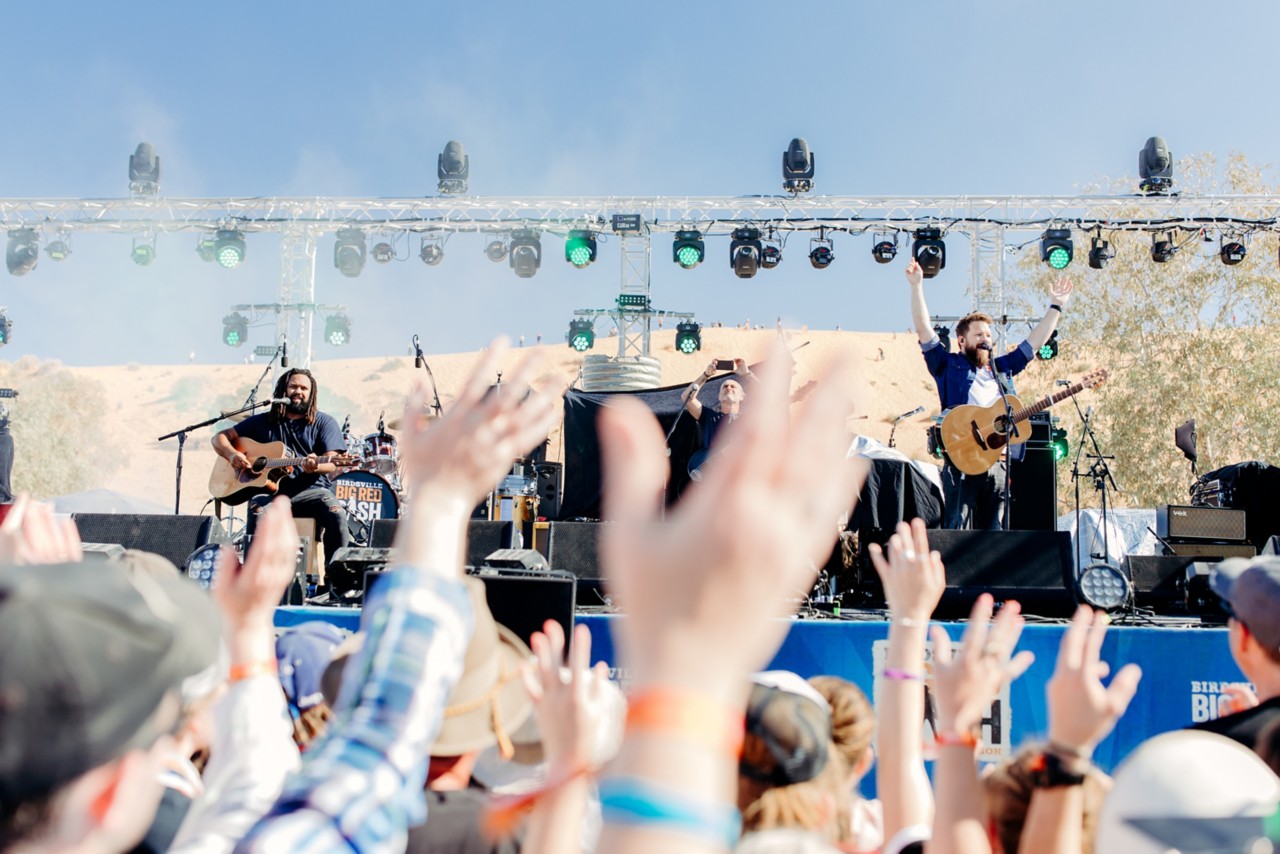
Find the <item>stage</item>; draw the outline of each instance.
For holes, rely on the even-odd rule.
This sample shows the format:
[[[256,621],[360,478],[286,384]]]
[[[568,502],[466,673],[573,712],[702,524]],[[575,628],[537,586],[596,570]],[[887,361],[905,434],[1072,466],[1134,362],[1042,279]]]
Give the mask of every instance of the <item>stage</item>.
[[[1142,741],[1151,736],[1215,716],[1221,684],[1243,680],[1228,651],[1225,628],[1192,626],[1188,620],[1181,625],[1116,625],[1109,630],[1102,656],[1114,667],[1133,661],[1143,668],[1143,678],[1137,696],[1111,736],[1101,744],[1094,759],[1109,772]],[[821,674],[838,675],[859,685],[870,697],[874,696],[873,675],[883,657],[888,627],[882,615],[847,614],[835,619],[794,619],[784,643],[769,667],[790,670],[806,677]],[[1019,647],[1034,652],[1036,661],[993,707],[984,728],[985,757],[995,759],[1027,739],[1045,735],[1047,724],[1043,690],[1052,673],[1058,645],[1064,626],[1060,623],[1030,623],[1026,627]],[[588,614],[575,615],[575,621],[587,625],[593,637],[593,659],[608,662],[613,678],[626,686],[628,674],[617,669],[610,628],[626,615]],[[309,620],[322,620],[355,630],[361,617],[358,609],[303,607],[285,607],[276,611],[276,626],[283,627]],[[944,623],[954,640],[959,638],[963,624]]]

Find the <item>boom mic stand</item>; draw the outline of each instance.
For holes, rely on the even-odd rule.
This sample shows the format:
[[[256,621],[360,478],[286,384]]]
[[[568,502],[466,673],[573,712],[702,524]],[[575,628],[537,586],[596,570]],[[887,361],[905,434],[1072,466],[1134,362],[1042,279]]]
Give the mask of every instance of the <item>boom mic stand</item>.
[[[1072,471],[1072,478],[1075,483],[1075,503],[1077,542],[1076,552],[1077,574],[1082,570],[1080,552],[1080,479],[1085,476],[1092,480],[1094,488],[1101,493],[1101,517],[1100,522],[1102,529],[1103,551],[1100,555],[1090,549],[1089,555],[1091,560],[1098,560],[1109,566],[1108,499],[1108,483],[1111,490],[1120,491],[1107,461],[1115,459],[1114,455],[1103,455],[1091,423],[1092,407],[1081,412],[1078,397],[1073,395],[1072,400],[1082,421],[1081,439]],[[1079,464],[1082,456],[1093,461],[1085,474],[1080,473]],[[1093,454],[1084,454],[1084,448],[1086,438],[1093,449]]]
[[[1003,509],[1000,521],[1002,530],[1008,531],[1011,513],[1010,500],[1010,480],[1009,463],[1012,444],[1012,439],[1019,436],[1017,425],[1013,422],[1013,411],[1005,387],[1005,382],[1012,384],[1012,373],[1006,373],[1006,380],[1001,379],[1000,372],[996,370],[995,360],[991,357],[990,364],[1005,411],[1004,434],[1006,438],[1004,453],[1004,464]]]
[[[433,399],[432,407],[438,417],[442,416],[442,406],[439,398],[437,385],[430,367],[426,360],[420,345],[419,336],[415,334],[412,339],[412,343],[415,351],[415,367],[421,367],[426,371],[431,387]]]
[[[180,513],[181,482],[183,467],[183,453],[187,434],[192,431],[219,421],[254,409],[263,405],[268,405],[267,402],[251,402],[239,408],[228,412],[223,412],[212,418],[196,423],[188,425],[180,429],[158,437],[157,441],[163,441],[170,438],[177,437],[178,441],[178,450],[176,462],[175,515]]]

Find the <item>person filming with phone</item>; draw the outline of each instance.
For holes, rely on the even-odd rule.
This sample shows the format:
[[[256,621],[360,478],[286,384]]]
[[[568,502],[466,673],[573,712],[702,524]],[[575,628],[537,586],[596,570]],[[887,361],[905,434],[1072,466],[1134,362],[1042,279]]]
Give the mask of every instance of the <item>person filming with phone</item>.
[[[695,481],[701,480],[701,467],[715,454],[714,445],[721,429],[737,419],[746,396],[744,386],[755,379],[744,359],[736,358],[731,361],[721,359],[713,360],[682,394],[685,410],[699,423],[700,446],[691,459],[689,465],[689,476]],[[739,379],[727,379],[720,384],[717,407],[713,408],[704,407],[698,397],[700,389],[716,371],[730,371]]]

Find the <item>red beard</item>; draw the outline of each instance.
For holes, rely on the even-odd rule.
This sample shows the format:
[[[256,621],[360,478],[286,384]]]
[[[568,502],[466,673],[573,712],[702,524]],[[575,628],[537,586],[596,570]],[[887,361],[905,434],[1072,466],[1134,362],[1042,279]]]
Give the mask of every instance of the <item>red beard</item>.
[[[975,346],[971,348],[966,348],[963,352],[965,356],[979,367],[986,367],[990,360],[990,350],[979,349]]]

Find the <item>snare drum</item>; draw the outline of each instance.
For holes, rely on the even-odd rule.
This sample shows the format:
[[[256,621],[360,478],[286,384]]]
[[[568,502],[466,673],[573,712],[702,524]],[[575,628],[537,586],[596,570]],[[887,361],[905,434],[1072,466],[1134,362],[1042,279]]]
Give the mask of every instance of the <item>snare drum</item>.
[[[398,455],[395,437],[385,433],[373,433],[365,436],[363,442],[363,461],[362,468],[366,471],[376,473],[384,477],[393,478],[397,475],[398,461]]]
[[[399,515],[399,498],[396,491],[386,479],[375,473],[366,471],[349,471],[337,476],[333,480],[336,496],[351,518],[365,526],[371,526],[374,521],[380,519],[397,519]]]

